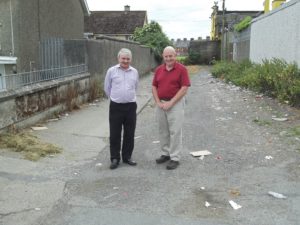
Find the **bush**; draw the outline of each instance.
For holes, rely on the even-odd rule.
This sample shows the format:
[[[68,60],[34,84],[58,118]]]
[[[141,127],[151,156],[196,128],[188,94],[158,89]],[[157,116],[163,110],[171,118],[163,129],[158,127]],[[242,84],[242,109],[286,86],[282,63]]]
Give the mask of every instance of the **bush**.
[[[245,61],[241,63],[218,62],[213,66],[212,71],[212,75],[223,79],[226,81],[230,81],[235,84],[244,87],[267,94],[267,95],[278,98],[281,101],[288,101],[292,105],[296,106],[300,106],[300,70],[296,64],[288,64],[286,61],[274,58],[270,60],[264,60],[262,64],[254,64],[249,61]]]
[[[191,51],[189,51],[189,54],[185,61],[185,64],[188,65],[196,65],[201,63],[201,56],[199,52]]]
[[[234,29],[236,32],[240,32],[245,29],[251,24],[252,18],[251,16],[248,16],[246,17],[239,23],[235,25],[234,24]]]

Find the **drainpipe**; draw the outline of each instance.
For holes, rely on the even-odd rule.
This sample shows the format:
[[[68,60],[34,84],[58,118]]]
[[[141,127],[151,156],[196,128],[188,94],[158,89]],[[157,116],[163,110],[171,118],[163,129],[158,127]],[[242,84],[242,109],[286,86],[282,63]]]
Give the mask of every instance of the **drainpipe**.
[[[12,54],[14,57],[14,50],[15,52],[14,45],[14,37],[13,28],[13,24],[12,9],[12,5],[11,0],[10,1],[10,10],[11,24],[11,35],[12,49]]]

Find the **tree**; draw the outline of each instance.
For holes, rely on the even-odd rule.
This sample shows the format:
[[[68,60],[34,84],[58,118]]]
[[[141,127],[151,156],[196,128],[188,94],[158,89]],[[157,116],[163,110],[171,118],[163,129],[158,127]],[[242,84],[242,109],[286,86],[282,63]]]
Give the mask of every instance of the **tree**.
[[[136,28],[133,35],[133,40],[138,42],[149,47],[153,50],[155,57],[156,61],[160,63],[162,60],[162,56],[163,49],[167,46],[173,45],[172,44],[171,42],[162,30],[161,26],[156,22],[151,20],[150,24],[145,25],[143,28]]]

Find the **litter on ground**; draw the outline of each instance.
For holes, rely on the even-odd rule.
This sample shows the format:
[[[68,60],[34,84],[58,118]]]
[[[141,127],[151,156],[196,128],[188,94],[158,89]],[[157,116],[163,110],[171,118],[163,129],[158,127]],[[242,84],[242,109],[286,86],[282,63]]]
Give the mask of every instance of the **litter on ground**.
[[[271,191],[269,191],[268,194],[276,198],[282,199],[286,199],[287,197],[285,195]]]
[[[204,156],[211,155],[212,153],[210,151],[206,150],[200,150],[202,151],[198,151],[190,152],[191,155],[195,157]]]
[[[281,122],[286,121],[289,119],[287,118],[281,118],[273,117],[272,120],[278,121]]]
[[[229,201],[229,202],[232,207],[232,208],[236,210],[241,208],[243,206],[239,205],[232,200]]]
[[[47,127],[43,126],[39,127],[31,127],[31,129],[35,131],[44,130],[49,129]]]

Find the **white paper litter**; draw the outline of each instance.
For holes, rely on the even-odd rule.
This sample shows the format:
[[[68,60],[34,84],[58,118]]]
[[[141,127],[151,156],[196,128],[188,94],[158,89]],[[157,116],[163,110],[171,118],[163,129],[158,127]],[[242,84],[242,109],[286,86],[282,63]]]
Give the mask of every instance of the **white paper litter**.
[[[155,143],[160,143],[160,141],[153,141],[152,143],[157,144]]]
[[[211,155],[212,153],[210,151],[206,150],[201,150],[203,151],[198,151],[190,152],[191,155],[195,157],[204,156]]]
[[[282,199],[286,199],[287,197],[282,194],[271,191],[269,191],[268,194],[276,198]]]
[[[202,155],[197,159],[202,160],[204,159],[204,155]]]
[[[272,159],[274,158],[271,156],[265,156],[265,159],[269,159],[267,160]]]
[[[205,206],[207,207],[211,206],[209,202],[205,201]]]
[[[238,209],[243,208],[241,207],[243,206],[239,205],[232,200],[229,201],[229,202],[233,209],[237,210]]]
[[[281,118],[273,117],[272,120],[278,121],[281,122],[286,121],[289,119],[287,118]]]
[[[31,129],[35,131],[44,130],[48,129],[49,128],[42,126],[44,127],[31,127]]]

